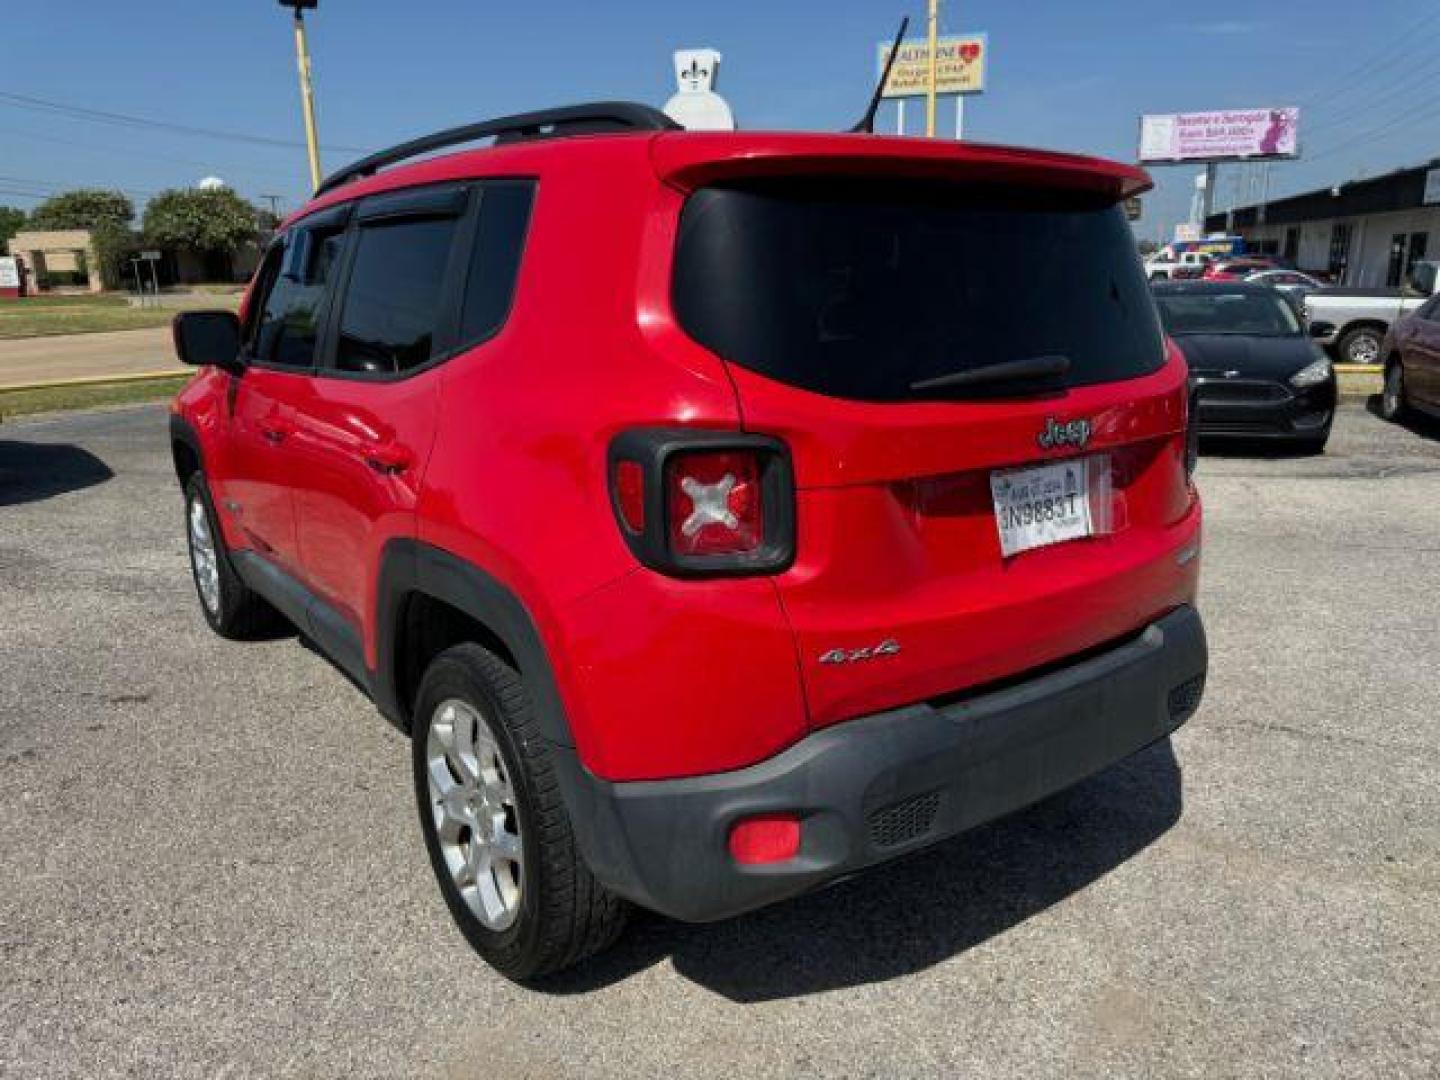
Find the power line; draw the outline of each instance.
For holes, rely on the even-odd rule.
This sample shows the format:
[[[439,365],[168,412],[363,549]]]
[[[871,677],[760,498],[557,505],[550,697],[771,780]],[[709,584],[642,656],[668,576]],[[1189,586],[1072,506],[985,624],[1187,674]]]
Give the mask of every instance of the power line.
[[[134,128],[146,128],[194,137],[201,137],[240,142],[252,145],[269,146],[290,149],[305,147],[302,142],[236,132],[205,128],[62,103],[7,91],[0,91],[0,104],[33,111],[64,116],[70,119]],[[326,146],[328,150],[343,153],[364,154],[369,151],[361,148],[341,146]]]
[[[1329,77],[1324,85],[1320,87],[1312,94],[1304,95],[1299,99],[1302,106],[1311,108],[1320,103],[1353,90],[1352,79],[1358,76],[1393,70],[1390,66],[1399,56],[1412,51],[1415,44],[1425,47],[1426,42],[1412,42],[1412,48],[1402,48],[1401,54],[1390,54],[1395,43],[1393,39],[1387,41],[1380,50],[1369,56],[1358,65],[1349,69],[1342,75]],[[1440,18],[1440,9],[1436,9],[1409,26],[1400,36],[1402,40],[1412,39],[1415,34]],[[1388,66],[1376,67],[1383,62]]]
[[[1343,141],[1320,152],[1307,157],[1307,161],[1311,162],[1329,157],[1344,150],[1370,142],[1407,123],[1414,119],[1430,119],[1435,116],[1440,116],[1440,102],[1429,100],[1396,115],[1387,123],[1359,134],[1355,138]]]
[[[1327,117],[1310,129],[1312,134],[1317,130],[1328,130],[1341,126],[1390,101],[1407,94],[1431,82],[1440,71],[1440,57],[1434,57],[1430,65],[1412,69],[1404,74],[1399,82],[1391,83],[1386,90],[1377,96],[1369,97],[1362,96],[1358,101],[1352,101],[1335,116]]]
[[[76,185],[61,182],[9,176],[0,176],[0,182],[6,182],[12,184],[21,184],[49,188],[56,192],[75,189]],[[146,198],[155,196],[159,192],[145,189],[134,189],[105,185],[104,190],[118,191],[124,194]],[[77,185],[81,187],[86,185]]]
[[[147,150],[140,150],[34,133],[20,129],[0,126],[0,134],[77,148],[84,150],[192,166],[208,171],[232,172],[242,175],[264,176],[274,178],[290,175],[278,169],[257,169],[247,166],[238,169],[212,159],[208,161],[158,153]]]

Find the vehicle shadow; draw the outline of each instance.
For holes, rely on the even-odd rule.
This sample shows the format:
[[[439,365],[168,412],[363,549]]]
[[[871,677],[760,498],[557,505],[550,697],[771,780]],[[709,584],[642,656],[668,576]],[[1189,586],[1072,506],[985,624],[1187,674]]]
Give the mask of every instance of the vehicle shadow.
[[[1399,422],[1399,426],[1413,434],[1432,439],[1440,438],[1440,421],[1427,415],[1417,412],[1412,408],[1404,419]],[[1366,411],[1377,418],[1383,419],[1380,394],[1368,396],[1365,403]]]
[[[928,969],[1009,930],[1077,892],[1146,848],[1178,822],[1182,807],[1181,771],[1168,738],[1121,764],[1039,804],[899,862],[874,868],[831,888],[722,923],[695,927],[640,912],[615,949],[534,987],[549,994],[578,994],[610,985],[668,958],[681,975],[737,1003],[755,1003],[889,980]]]
[[[40,443],[6,440],[0,440],[0,507],[37,501],[102,483],[112,478],[115,474],[101,459],[77,445],[60,443]]]

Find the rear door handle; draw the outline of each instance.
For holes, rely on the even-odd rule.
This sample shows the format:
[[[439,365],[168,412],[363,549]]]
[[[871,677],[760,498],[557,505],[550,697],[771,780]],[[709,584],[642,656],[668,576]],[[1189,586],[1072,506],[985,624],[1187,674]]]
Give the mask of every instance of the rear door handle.
[[[409,469],[414,460],[411,454],[405,447],[398,444],[388,443],[365,447],[364,454],[365,461],[374,471],[387,475],[393,475],[402,473]]]

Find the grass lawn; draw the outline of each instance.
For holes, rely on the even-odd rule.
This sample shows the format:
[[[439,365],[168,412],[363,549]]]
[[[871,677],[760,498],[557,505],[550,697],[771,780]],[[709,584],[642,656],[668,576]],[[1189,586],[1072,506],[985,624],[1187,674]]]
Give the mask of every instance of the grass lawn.
[[[176,311],[182,308],[234,307],[238,305],[239,294],[207,293],[183,297],[179,307],[137,308],[129,306],[123,295],[40,297],[17,300],[0,300],[0,340],[91,332],[149,328],[168,326]]]
[[[13,417],[42,413],[109,406],[167,399],[173,396],[190,378],[190,374],[181,374],[172,378],[31,390],[0,390],[0,421]]]

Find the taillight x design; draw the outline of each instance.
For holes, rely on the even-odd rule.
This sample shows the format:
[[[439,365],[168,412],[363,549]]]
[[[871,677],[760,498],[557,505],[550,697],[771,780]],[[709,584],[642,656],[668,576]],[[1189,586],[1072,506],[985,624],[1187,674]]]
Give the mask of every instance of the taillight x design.
[[[693,575],[771,573],[788,567],[794,556],[794,487],[789,455],[780,440],[748,434],[644,429],[624,433],[613,442],[609,459],[612,500],[623,537],[643,564],[670,574]]]

